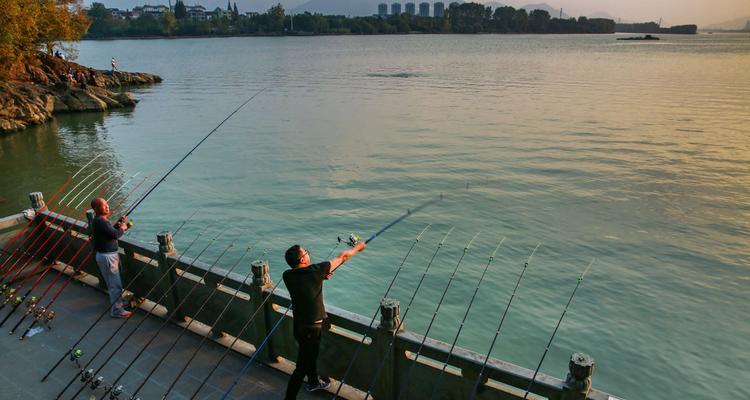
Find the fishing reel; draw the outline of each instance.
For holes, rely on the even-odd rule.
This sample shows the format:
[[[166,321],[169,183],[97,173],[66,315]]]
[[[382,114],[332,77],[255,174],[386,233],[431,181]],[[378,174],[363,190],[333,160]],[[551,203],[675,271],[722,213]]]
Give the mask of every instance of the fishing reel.
[[[93,369],[90,369],[83,371],[80,376],[80,381],[84,383],[85,383],[90,380],[94,377],[94,371]]]
[[[31,296],[26,302],[27,308],[32,309],[36,307],[38,303],[39,299],[39,298],[35,296]]]
[[[9,303],[14,306],[16,306],[22,303],[24,300],[23,296],[19,296],[21,295],[12,297]]]
[[[17,289],[8,287],[3,291],[3,295],[5,296],[4,304],[7,304],[12,301],[16,292],[16,290]]]
[[[354,233],[351,233],[347,239],[342,239],[341,237],[337,237],[338,242],[342,244],[342,242],[351,247],[355,247],[360,241],[360,237]]]
[[[100,376],[93,380],[92,379],[90,386],[91,390],[95,390],[101,386],[104,380],[103,376]]]
[[[119,400],[119,396],[124,392],[124,387],[121,385],[119,385],[115,387],[110,391],[109,398],[111,400]]]
[[[82,350],[80,349],[75,349],[70,352],[69,357],[70,361],[75,363],[80,370],[81,366],[79,360],[84,354]]]

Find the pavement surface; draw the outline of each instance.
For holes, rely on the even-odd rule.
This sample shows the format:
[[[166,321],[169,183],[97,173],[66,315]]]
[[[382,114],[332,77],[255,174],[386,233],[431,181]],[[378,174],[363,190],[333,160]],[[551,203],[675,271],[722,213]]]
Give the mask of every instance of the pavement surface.
[[[26,307],[20,307],[0,329],[0,352],[4,357],[0,366],[0,400],[12,400],[53,399],[78,372],[76,365],[67,359],[57,368],[46,382],[39,382],[43,376],[107,307],[107,296],[100,290],[74,280],[51,307],[57,314],[50,328],[20,342],[18,338],[31,321],[29,317],[13,336],[7,333],[21,316]],[[108,357],[146,314],[139,310],[96,358],[90,367],[98,368],[109,358],[100,373],[109,384],[121,373],[157,330],[164,320],[152,314],[113,357]],[[176,346],[138,394],[142,400],[160,399],[200,342],[201,336],[189,331],[181,338]],[[286,374],[262,364],[254,363],[232,392],[231,399],[282,399],[288,378]],[[119,399],[128,399],[180,333],[182,327],[170,322],[119,381],[126,391]],[[224,352],[225,347],[207,340],[200,352],[180,379],[168,398],[177,400],[189,398]],[[247,360],[247,356],[231,351],[196,398],[200,399],[219,399]],[[85,364],[123,321],[106,316],[87,336],[79,347],[85,352],[80,363]],[[76,399],[99,399],[104,393],[102,389],[92,390],[86,387]],[[298,399],[315,399],[330,398],[330,394],[318,392],[309,394],[302,389]],[[83,384],[76,380],[60,399],[70,399]],[[33,293],[39,295],[58,273],[52,271]],[[6,305],[0,312],[0,321],[7,315],[11,307]],[[40,303],[45,304],[56,290],[55,287]],[[57,282],[56,288],[66,279],[66,274]]]

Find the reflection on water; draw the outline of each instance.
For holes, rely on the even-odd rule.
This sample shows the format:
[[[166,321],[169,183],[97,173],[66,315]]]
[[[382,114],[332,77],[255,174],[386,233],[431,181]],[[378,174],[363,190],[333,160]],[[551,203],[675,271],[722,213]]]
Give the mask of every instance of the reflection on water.
[[[154,72],[166,78],[162,85],[135,90],[142,103],[133,112],[61,116],[53,124],[0,138],[0,168],[4,215],[26,206],[25,192],[42,189],[49,194],[77,168],[99,152],[111,149],[103,163],[128,175],[138,171],[158,177],[232,110],[259,88],[269,87],[200,148],[134,214],[137,238],[151,241],[158,230],[173,229],[199,206],[202,210],[175,240],[182,250],[198,231],[210,224],[212,234],[224,229],[222,241],[237,239],[267,247],[274,280],[284,268],[283,249],[298,241],[322,258],[338,236],[354,231],[366,235],[436,192],[453,190],[441,204],[414,216],[373,242],[364,255],[342,269],[326,288],[327,302],[369,316],[414,236],[428,223],[434,225],[410,258],[392,296],[406,302],[441,236],[452,226],[457,227],[428,276],[405,323],[408,329],[423,332],[464,245],[481,229],[429,335],[449,342],[487,258],[502,235],[508,237],[481,290],[458,345],[485,352],[523,261],[538,242],[543,243],[524,279],[493,355],[533,369],[579,273],[593,256],[599,258],[577,295],[542,370],[561,377],[571,351],[586,351],[598,359],[595,386],[629,399],[691,398],[750,398],[743,380],[750,358],[745,339],[750,336],[750,255],[747,238],[750,233],[750,69],[750,43],[744,35],[669,36],[657,44],[617,42],[613,36],[489,36],[418,35],[392,37],[249,38],[82,42],[81,62],[105,69],[114,53],[124,69]],[[206,261],[218,256],[219,249],[207,252]]]

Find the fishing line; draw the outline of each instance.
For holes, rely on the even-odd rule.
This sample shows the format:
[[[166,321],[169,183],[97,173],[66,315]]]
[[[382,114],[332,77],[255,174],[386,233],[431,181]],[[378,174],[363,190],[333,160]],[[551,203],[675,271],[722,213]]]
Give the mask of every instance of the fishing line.
[[[489,358],[498,338],[503,324],[508,312],[517,293],[517,290],[524,275],[536,251],[542,244],[538,243],[531,253],[526,261],[520,274],[504,311],[502,315],[497,329],[495,333],[489,349],[486,355],[482,366],[471,391],[470,400],[474,399],[483,374],[488,362]]]

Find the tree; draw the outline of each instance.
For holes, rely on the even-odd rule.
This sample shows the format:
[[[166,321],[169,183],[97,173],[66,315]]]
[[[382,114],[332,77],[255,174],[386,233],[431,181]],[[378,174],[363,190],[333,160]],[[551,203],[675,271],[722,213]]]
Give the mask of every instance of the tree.
[[[183,1],[181,0],[177,0],[175,4],[174,11],[174,16],[178,19],[183,19],[187,18],[187,10],[185,5]]]
[[[37,21],[39,10],[37,3],[23,0],[4,1],[4,8],[0,15],[0,79],[5,79],[10,71],[10,67],[14,64],[20,62],[27,62],[33,59],[36,54]]]
[[[535,33],[544,33],[550,20],[550,14],[545,10],[534,9],[529,15],[528,18],[528,25],[530,30]]]
[[[513,19],[516,12],[515,8],[508,6],[503,6],[496,9],[493,15],[494,20],[496,20],[497,24],[498,31],[504,33],[510,31]]]
[[[268,27],[269,31],[274,32],[282,32],[284,28],[285,15],[285,11],[282,5],[279,2],[277,5],[270,8],[267,13],[268,17]]]
[[[37,42],[46,49],[47,53],[52,55],[56,45],[66,41],[78,41],[86,33],[91,23],[83,7],[81,0],[37,0],[40,8],[39,16],[37,20],[38,30]]]
[[[111,29],[113,25],[113,18],[111,12],[101,3],[95,2],[87,12],[92,22],[88,32],[89,36],[94,37],[103,37],[107,36],[111,33]]]
[[[233,6],[233,20],[237,20],[239,18],[239,14],[236,2],[235,2]]]
[[[161,18],[161,22],[163,27],[164,34],[168,36],[172,36],[176,32],[177,28],[177,20],[174,14],[170,12],[164,12]]]

